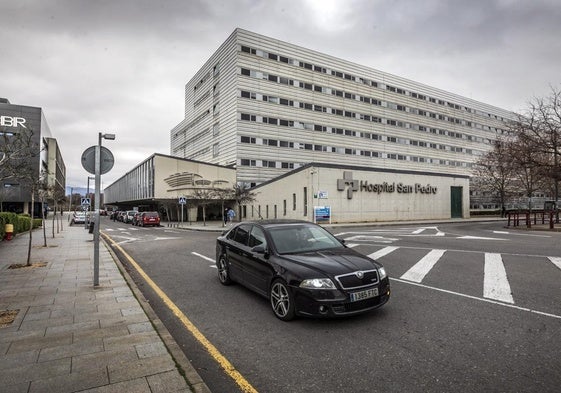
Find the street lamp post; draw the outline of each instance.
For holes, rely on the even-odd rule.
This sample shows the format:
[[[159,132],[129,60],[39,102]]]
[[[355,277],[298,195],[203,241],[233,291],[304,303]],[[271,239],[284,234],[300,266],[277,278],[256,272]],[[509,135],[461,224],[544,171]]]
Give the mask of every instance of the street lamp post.
[[[100,225],[100,216],[99,212],[100,206],[100,193],[101,171],[101,149],[102,139],[115,140],[115,134],[104,134],[100,132],[99,134],[98,143],[95,150],[95,186],[94,227],[94,286],[99,286],[99,247]]]

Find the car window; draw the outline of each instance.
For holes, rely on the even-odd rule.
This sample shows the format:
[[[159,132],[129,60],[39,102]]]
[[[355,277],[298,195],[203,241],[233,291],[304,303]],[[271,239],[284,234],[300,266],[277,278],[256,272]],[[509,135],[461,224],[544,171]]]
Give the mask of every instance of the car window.
[[[266,240],[265,235],[263,231],[260,227],[254,226],[253,225],[249,239],[249,247],[253,247],[261,245],[266,248]]]
[[[236,232],[234,236],[234,241],[243,245],[247,245],[248,243],[250,227],[249,225],[241,225],[237,227]]]
[[[270,229],[270,234],[278,254],[307,252],[331,248],[343,248],[344,246],[332,235],[323,228],[309,225],[301,225],[297,226],[288,226]]]

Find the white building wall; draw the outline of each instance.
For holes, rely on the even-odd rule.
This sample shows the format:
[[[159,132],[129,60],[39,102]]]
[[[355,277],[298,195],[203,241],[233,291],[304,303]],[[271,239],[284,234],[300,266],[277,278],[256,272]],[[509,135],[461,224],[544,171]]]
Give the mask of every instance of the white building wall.
[[[226,165],[236,164],[238,181],[259,184],[310,162],[359,165],[378,168],[435,172],[470,176],[472,164],[490,147],[490,142],[503,132],[504,120],[513,118],[510,112],[413,81],[237,28],[186,86],[186,119],[171,132],[172,155]],[[317,106],[351,112],[354,118],[316,110]],[[365,121],[355,117],[360,115],[381,118],[380,122]],[[293,101],[293,105],[283,105],[270,101],[282,98]],[[280,125],[281,120],[302,123],[302,127]],[[219,135],[212,135],[212,127],[217,121],[220,125]],[[379,105],[362,102],[361,97],[377,101]],[[212,113],[217,102],[221,105],[217,116]],[[291,84],[281,83],[277,77],[292,80]],[[215,76],[213,70],[218,63],[220,67],[219,76]],[[276,119],[277,123],[263,122],[263,118]],[[312,111],[298,106],[312,104]],[[316,130],[316,126],[325,126],[326,130]],[[246,120],[248,115],[255,116],[255,120]],[[219,93],[214,95],[217,80]],[[293,147],[280,146],[281,141]],[[245,75],[243,70],[251,71],[251,75]],[[243,96],[252,93],[256,98]],[[343,93],[343,97],[336,95],[336,91]],[[241,142],[244,137],[252,142]],[[192,123],[201,115],[201,121]],[[185,132],[179,136],[178,128]]]
[[[462,187],[462,202],[461,217],[469,218],[469,178],[460,176],[449,176],[436,174],[371,170],[367,168],[346,166],[341,168],[329,167],[312,164],[270,182],[254,188],[256,201],[246,207],[246,219],[301,219],[313,221],[313,206],[331,206],[331,223],[376,222],[433,219],[448,219],[452,217],[451,196],[451,187]],[[352,199],[348,198],[348,184],[344,190],[339,190],[338,180],[344,179],[344,172],[350,172],[358,188],[352,193]],[[377,191],[374,185],[380,185]],[[364,187],[360,187],[361,181]]]

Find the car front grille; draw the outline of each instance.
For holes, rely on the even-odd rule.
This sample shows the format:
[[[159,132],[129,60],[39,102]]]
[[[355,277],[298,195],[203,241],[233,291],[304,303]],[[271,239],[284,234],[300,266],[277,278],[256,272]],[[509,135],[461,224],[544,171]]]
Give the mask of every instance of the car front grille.
[[[352,290],[365,287],[371,286],[377,284],[379,280],[377,270],[369,270],[367,271],[355,272],[337,276],[335,277],[343,289],[348,290]],[[361,272],[362,274],[362,278],[359,278]]]
[[[332,309],[335,314],[342,314],[350,312],[358,311],[370,308],[375,307],[379,304],[381,300],[381,296],[377,296],[377,297],[360,301],[340,304],[332,306]]]

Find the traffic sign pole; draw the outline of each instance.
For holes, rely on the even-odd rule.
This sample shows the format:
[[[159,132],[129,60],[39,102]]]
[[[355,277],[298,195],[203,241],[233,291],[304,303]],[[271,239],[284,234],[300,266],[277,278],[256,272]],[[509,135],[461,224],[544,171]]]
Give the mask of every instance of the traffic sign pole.
[[[181,218],[180,223],[181,221],[181,226],[183,226],[184,208],[185,203],[186,205],[186,198],[184,197],[179,197],[179,203],[181,206]]]

